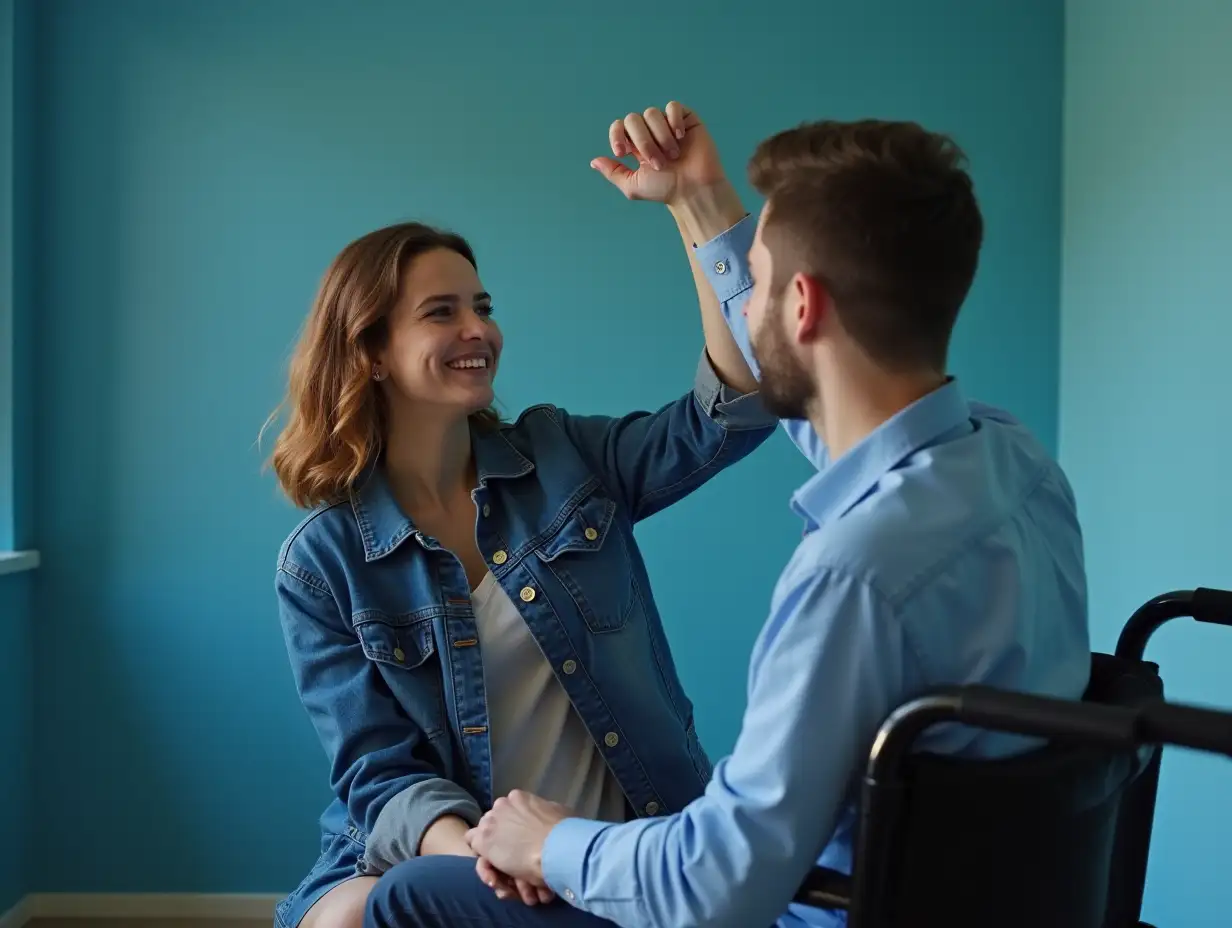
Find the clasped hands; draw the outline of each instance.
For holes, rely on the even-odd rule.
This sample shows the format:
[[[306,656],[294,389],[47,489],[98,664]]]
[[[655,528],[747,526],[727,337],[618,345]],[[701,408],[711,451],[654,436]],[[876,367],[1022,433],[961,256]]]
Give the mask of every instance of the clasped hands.
[[[551,902],[555,897],[544,881],[542,870],[542,853],[544,844],[553,827],[572,814],[565,806],[519,790],[514,790],[508,796],[496,799],[491,810],[482,817],[477,826],[465,832],[465,840],[472,853],[477,856],[476,871],[482,881],[494,890],[499,898],[519,897],[528,905]]]

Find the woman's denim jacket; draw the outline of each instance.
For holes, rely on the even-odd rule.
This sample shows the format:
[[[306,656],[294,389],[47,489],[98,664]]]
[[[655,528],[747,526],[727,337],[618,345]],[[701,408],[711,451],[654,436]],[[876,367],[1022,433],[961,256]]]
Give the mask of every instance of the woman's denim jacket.
[[[739,396],[721,385],[704,354],[691,392],[656,412],[636,412],[620,418],[575,415],[547,404],[529,409],[511,425],[472,433],[478,474],[476,539],[494,577],[510,595],[616,777],[635,816],[674,813],[701,794],[712,770],[694,731],[692,704],[681,687],[633,530],[635,523],[672,504],[754,450],[773,433],[776,424],[755,394]],[[365,847],[357,872],[375,874],[416,855],[423,832],[439,815],[455,814],[473,824],[492,801],[487,698],[469,586],[460,562],[400,512],[379,467],[372,467],[347,501],[317,508],[293,531],[281,549],[275,578],[282,625],[297,688],[328,756],[335,799],[320,818],[325,834],[346,834]]]

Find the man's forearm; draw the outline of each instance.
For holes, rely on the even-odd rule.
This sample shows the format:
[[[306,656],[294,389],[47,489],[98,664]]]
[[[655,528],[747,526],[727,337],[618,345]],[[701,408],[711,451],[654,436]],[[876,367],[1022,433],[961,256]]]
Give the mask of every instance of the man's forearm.
[[[693,190],[668,206],[678,223],[686,224],[697,245],[714,238],[733,226],[748,214],[736,190],[730,182],[724,182]]]
[[[711,240],[739,222],[747,213],[734,188],[728,182],[694,192],[680,201],[668,206],[676,222],[686,250],[699,300],[707,352],[717,375],[728,386],[743,393],[755,392],[758,388],[758,382],[732,336],[714,292],[696,259],[695,246]]]

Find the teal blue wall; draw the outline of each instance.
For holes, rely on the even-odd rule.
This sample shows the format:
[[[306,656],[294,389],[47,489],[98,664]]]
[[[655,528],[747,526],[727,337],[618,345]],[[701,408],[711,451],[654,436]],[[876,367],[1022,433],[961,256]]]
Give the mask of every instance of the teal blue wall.
[[[1185,0],[1168,4],[1146,0],[1071,0],[1067,13],[1064,170],[1064,247],[1060,453],[1075,485],[1086,535],[1096,643],[1110,648],[1122,621],[1139,602],[1163,590],[1201,585],[1232,587],[1229,528],[1232,523],[1232,428],[1229,423],[1232,262],[1232,54],[1232,5],[1220,0]],[[1227,926],[1232,899],[1226,864],[1232,856],[1232,785],[1227,762],[1175,752],[1165,762],[1145,917],[1162,925]],[[1173,697],[1232,707],[1232,631],[1186,624],[1166,628],[1151,647]]]
[[[0,805],[0,916],[12,907],[28,890],[32,874],[28,866],[30,837],[27,804],[31,800],[33,783],[30,751],[33,713],[33,675],[34,652],[31,634],[31,573],[0,576],[0,797],[4,797]]]
[[[28,260],[32,243],[33,200],[31,196],[33,99],[30,45],[33,37],[30,0],[0,0],[0,176],[3,184],[0,199],[0,297],[8,314],[9,334],[13,341],[13,365],[0,367],[0,375],[6,382],[0,389],[0,435],[0,550],[31,543],[33,482],[33,310],[31,269]],[[32,727],[34,710],[33,573],[0,576],[0,916],[28,891],[32,874],[28,866],[30,846],[28,803],[32,801]]]
[[[982,273],[957,339],[955,367],[974,393],[1017,410],[1050,445],[1056,443],[1062,16],[1060,0],[897,0],[781,3],[778,17],[745,0],[670,5],[647,18],[625,7],[563,2],[523,7],[495,0],[464,4],[361,3],[344,16],[338,3],[279,0],[214,6],[183,0],[46,0],[38,5],[39,109],[37,533],[46,566],[37,573],[36,680],[37,823],[32,858],[56,862],[32,874],[38,891],[279,891],[297,882],[315,854],[315,819],[326,799],[326,762],[295,696],[276,619],[271,574],[278,545],[299,516],[279,500],[253,440],[283,386],[284,361],[324,265],[347,239],[408,215],[448,223],[473,238],[507,336],[499,391],[510,412],[537,400],[610,414],[663,403],[689,387],[701,343],[689,274],[672,227],[659,209],[625,202],[588,169],[614,116],[677,96],[708,117],[735,173],[760,137],[816,116],[912,117],[955,133],[971,154],[990,229]],[[785,500],[807,470],[783,439],[640,530],[661,606],[709,750],[728,750],[740,723],[747,657],[777,575],[800,534]]]
[[[1227,421],[1232,379],[1227,347],[1232,335],[1232,159],[1232,53],[1232,5],[1222,1],[1070,0],[1067,13],[1061,380],[1061,457],[1076,487],[1087,543],[1096,646],[1111,647],[1122,621],[1143,600],[1164,590],[1197,586],[1232,587],[1229,528],[1232,523],[1232,429]],[[1232,782],[1226,761],[1176,752],[1166,756],[1147,897],[1147,921],[1197,928],[1227,926],[1232,900],[1226,862],[1232,857]],[[1151,647],[1173,697],[1232,707],[1232,631],[1188,624],[1165,628]]]
[[[13,549],[14,450],[13,405],[13,372],[11,362],[13,351],[12,275],[13,251],[13,162],[15,74],[14,61],[15,20],[14,0],[0,0],[0,551]]]

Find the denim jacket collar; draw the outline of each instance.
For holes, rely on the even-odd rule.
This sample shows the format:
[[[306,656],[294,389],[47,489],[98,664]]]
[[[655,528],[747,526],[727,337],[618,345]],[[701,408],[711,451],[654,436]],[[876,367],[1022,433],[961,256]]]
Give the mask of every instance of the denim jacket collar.
[[[387,556],[417,531],[413,521],[403,513],[392,492],[379,458],[368,465],[350,494],[350,501],[363,539],[365,560],[371,562]],[[509,442],[502,428],[486,428],[471,423],[471,438],[480,488],[485,487],[490,479],[509,479],[523,476],[534,469],[534,464]]]

